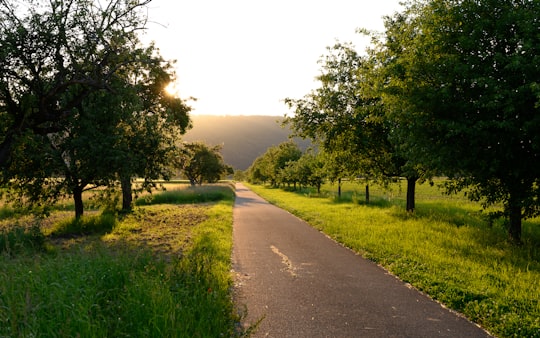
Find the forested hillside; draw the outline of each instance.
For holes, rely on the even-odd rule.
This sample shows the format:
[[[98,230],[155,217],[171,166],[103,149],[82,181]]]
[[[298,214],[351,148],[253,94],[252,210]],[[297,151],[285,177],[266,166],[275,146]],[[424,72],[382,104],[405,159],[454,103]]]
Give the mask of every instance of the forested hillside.
[[[202,116],[192,115],[193,127],[181,138],[185,141],[202,141],[210,145],[223,144],[223,148],[222,153],[227,164],[231,165],[235,169],[244,170],[248,168],[257,157],[261,155],[270,147],[281,143],[288,140],[291,133],[289,127],[281,127],[282,117],[270,116]],[[303,151],[310,145],[309,141],[295,138],[295,141]]]

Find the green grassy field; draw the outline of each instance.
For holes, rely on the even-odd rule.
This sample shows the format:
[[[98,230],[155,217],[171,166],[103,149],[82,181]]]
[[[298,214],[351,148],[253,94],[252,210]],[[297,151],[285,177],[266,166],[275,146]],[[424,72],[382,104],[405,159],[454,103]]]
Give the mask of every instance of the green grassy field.
[[[74,221],[72,211],[55,211],[45,220],[35,220],[29,216],[19,215],[7,208],[0,220],[0,337],[220,337],[241,336],[237,326],[239,319],[234,310],[231,295],[232,208],[235,194],[229,185],[197,188],[173,185],[166,192],[139,200],[134,213],[121,217],[91,211],[79,221]]]
[[[515,246],[509,242],[503,222],[496,222],[490,227],[479,205],[459,196],[444,196],[437,188],[426,184],[418,186],[416,211],[412,214],[405,212],[405,186],[394,185],[390,191],[371,187],[371,204],[364,203],[364,186],[349,182],[344,185],[342,199],[335,197],[337,186],[325,185],[320,196],[309,190],[291,192],[260,186],[248,185],[256,192],[273,203],[296,214],[344,245],[381,265],[404,281],[451,308],[460,312],[498,337],[540,337],[540,220],[536,219],[524,222],[523,246]]]

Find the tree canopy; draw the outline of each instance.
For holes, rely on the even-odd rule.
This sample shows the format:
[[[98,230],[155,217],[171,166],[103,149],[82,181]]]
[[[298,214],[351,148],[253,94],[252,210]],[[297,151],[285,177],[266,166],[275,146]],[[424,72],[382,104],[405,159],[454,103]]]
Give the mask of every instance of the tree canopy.
[[[131,202],[131,177],[143,177],[145,182],[168,175],[170,153],[174,150],[177,137],[186,131],[190,124],[188,113],[190,109],[181,99],[168,96],[164,87],[175,79],[171,62],[163,60],[154,45],[142,46],[137,33],[145,28],[146,18],[142,10],[150,1],[113,0],[107,3],[89,0],[61,0],[39,1],[28,0],[19,2],[1,1],[0,6],[0,52],[2,56],[0,60],[0,129],[5,132],[0,136],[0,169],[2,182],[19,191],[26,201],[35,202],[53,200],[64,194],[72,194],[75,200],[77,217],[82,214],[82,191],[100,186],[114,187],[119,181],[129,186],[124,197],[129,193],[125,207]]]
[[[192,185],[202,185],[203,182],[214,183],[221,179],[225,174],[233,174],[233,169],[225,163],[221,154],[221,145],[209,146],[202,142],[185,142],[181,148],[177,160],[177,166],[189,180]]]
[[[105,90],[110,90],[110,84],[117,71],[131,63],[134,59],[125,51],[137,49],[136,42],[133,38],[136,31],[143,28],[145,21],[138,9],[151,1],[129,1],[121,0],[111,1],[104,9],[101,3],[90,0],[65,0],[45,1],[22,0],[24,1],[1,1],[0,6],[0,71],[2,75],[0,83],[0,110],[3,117],[1,121],[3,130],[0,148],[0,165],[4,166],[8,160],[16,139],[26,132],[44,135],[59,128],[59,123],[69,115],[83,99],[93,92]]]
[[[449,193],[466,189],[469,198],[482,202],[485,207],[499,203],[504,206],[501,214],[509,218],[509,236],[520,242],[522,219],[540,215],[540,181],[538,168],[540,164],[540,92],[539,88],[540,2],[515,0],[411,0],[403,4],[404,10],[385,18],[385,31],[381,34],[371,34],[372,44],[362,56],[348,44],[336,44],[322,61],[322,73],[318,78],[321,86],[301,99],[286,99],[286,103],[293,109],[294,115],[288,119],[297,134],[317,140],[324,150],[337,159],[347,155],[351,164],[335,166],[332,176],[336,176],[336,169],[366,176],[404,176],[409,180],[407,210],[414,210],[414,181],[436,174],[448,176],[451,180],[446,186]]]
[[[470,190],[469,197],[489,205],[499,203],[504,204],[504,213],[510,220],[509,234],[514,240],[520,240],[522,218],[539,215],[539,190],[540,140],[539,87],[540,3],[536,1],[496,0],[463,1],[431,0],[411,2],[405,11],[387,19],[385,41],[380,55],[387,81],[384,93],[391,108],[391,117],[400,126],[399,131],[404,151],[455,180],[448,188],[459,190],[467,186]]]
[[[392,142],[390,136],[394,128],[392,121],[386,118],[386,108],[383,103],[381,93],[377,91],[379,78],[376,71],[377,60],[370,55],[360,55],[351,44],[338,43],[328,49],[328,54],[321,61],[321,73],[317,78],[321,86],[300,99],[286,99],[285,101],[294,112],[293,116],[287,118],[285,122],[291,124],[296,135],[310,138],[317,143],[327,155],[326,159],[333,159],[336,163],[328,163],[327,167],[331,172],[332,180],[348,177],[363,177],[383,182],[396,177],[403,176],[407,177],[409,185],[413,187],[419,177],[418,173],[406,166],[406,162]],[[414,211],[414,189],[410,187],[408,199],[407,210]]]
[[[302,152],[298,146],[293,141],[287,141],[275,146],[273,146],[267,149],[265,153],[258,157],[248,169],[250,180],[256,182],[269,182],[274,186],[278,186],[283,183],[287,184],[287,175],[285,171],[288,165],[298,160],[302,156]]]

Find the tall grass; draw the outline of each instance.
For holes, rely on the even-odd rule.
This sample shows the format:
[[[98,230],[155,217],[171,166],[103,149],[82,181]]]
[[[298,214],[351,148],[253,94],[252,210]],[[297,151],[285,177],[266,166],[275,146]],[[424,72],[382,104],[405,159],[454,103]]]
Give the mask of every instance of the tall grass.
[[[190,186],[182,185],[171,188],[158,194],[146,195],[139,198],[134,203],[139,206],[146,205],[168,203],[182,204],[187,203],[201,203],[217,201],[225,199],[230,199],[234,196],[234,192],[231,189],[230,185],[226,184],[221,185],[201,186]]]
[[[117,222],[116,215],[109,213],[101,213],[103,214],[90,216],[86,215],[79,218],[70,218],[58,221],[47,233],[51,236],[72,236],[76,235],[80,236],[93,234],[110,232],[115,226]]]
[[[294,213],[343,244],[381,265],[405,281],[481,325],[492,333],[502,337],[540,337],[540,222],[537,218],[524,223],[524,246],[514,246],[507,238],[506,230],[501,222],[490,226],[480,211],[480,206],[458,196],[443,196],[436,188],[425,185],[419,187],[417,197],[417,211],[413,214],[404,212],[404,193],[398,185],[391,191],[372,189],[372,204],[365,204],[362,199],[361,186],[350,184],[344,187],[349,191],[341,201],[334,196],[334,186],[324,186],[323,197],[314,197],[312,190],[296,193],[256,186],[249,186],[255,191],[272,202]]]
[[[17,224],[10,226],[0,228],[0,254],[11,256],[22,254],[29,251],[33,252],[40,251],[44,248],[45,237],[38,225],[34,223],[28,226],[24,226]]]
[[[17,255],[0,254],[0,336],[17,337],[225,337],[243,334],[235,331],[238,319],[234,313],[231,295],[230,255],[232,246],[232,215],[233,195],[231,191],[224,199],[198,206],[165,205],[161,204],[139,207],[135,213],[116,220],[112,226],[108,217],[95,216],[82,221],[83,227],[110,228],[107,233],[82,229],[69,221],[60,222],[51,228],[59,231],[46,237],[48,250],[29,250]]]

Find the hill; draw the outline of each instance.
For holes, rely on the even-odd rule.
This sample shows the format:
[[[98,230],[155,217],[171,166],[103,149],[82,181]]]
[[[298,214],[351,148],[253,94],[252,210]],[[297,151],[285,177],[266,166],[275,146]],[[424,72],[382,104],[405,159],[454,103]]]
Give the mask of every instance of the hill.
[[[268,148],[279,144],[288,140],[291,133],[290,128],[281,126],[282,117],[270,116],[212,116],[208,115],[204,116],[193,115],[191,118],[193,122],[193,128],[186,133],[182,138],[185,141],[202,141],[210,145],[223,144],[222,152],[225,162],[236,169],[245,170],[251,165],[256,158],[265,153]],[[294,140],[303,151],[310,145],[309,141],[296,138]]]

